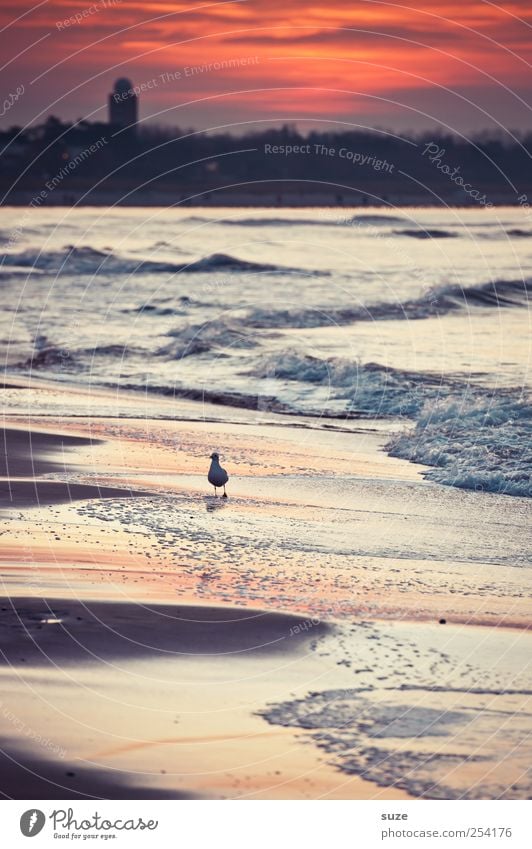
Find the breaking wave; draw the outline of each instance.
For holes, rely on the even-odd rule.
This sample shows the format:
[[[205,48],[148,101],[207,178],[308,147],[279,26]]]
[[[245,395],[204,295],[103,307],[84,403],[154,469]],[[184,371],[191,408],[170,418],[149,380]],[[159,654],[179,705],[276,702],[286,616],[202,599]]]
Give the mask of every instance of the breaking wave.
[[[221,358],[231,356],[231,349],[243,351],[242,363],[248,364],[248,370],[237,373],[238,380],[221,381],[215,390],[206,390],[193,379],[188,387],[185,382],[187,372],[176,373],[170,384],[155,367],[143,385],[136,380],[137,364],[154,355],[148,351],[114,343],[69,349],[53,344],[44,336],[35,338],[33,355],[19,364],[19,368],[45,370],[67,374],[82,374],[95,368],[106,375],[106,385],[178,396],[235,407],[326,419],[375,418],[405,420],[405,428],[385,447],[389,454],[429,467],[422,472],[427,479],[440,484],[468,489],[522,497],[532,497],[532,400],[517,389],[494,389],[468,382],[460,375],[422,373],[396,369],[376,363],[361,363],[337,357],[323,359],[290,349],[267,354],[260,351],[260,341],[238,321],[220,321],[215,324],[189,325],[170,333],[170,342],[156,351],[156,355],[171,361],[213,352]],[[122,363],[128,358],[135,365],[122,372]],[[114,371],[116,375],[114,384],[107,383]],[[111,360],[118,362],[118,368],[111,365]]]
[[[210,322],[199,325],[189,325],[179,330],[171,331],[168,335],[175,338],[172,342],[158,349],[156,354],[172,359],[181,359],[193,355],[201,354],[212,350],[228,348],[235,349],[250,349],[256,347],[257,343],[253,336],[246,332],[245,328],[237,322],[228,322],[219,319],[215,322]]]
[[[532,401],[518,390],[495,390],[470,384],[458,378],[397,370],[372,363],[360,364],[337,358],[324,360],[288,351],[279,356],[265,358],[253,372],[254,377],[299,382],[314,385],[322,390],[315,395],[316,414],[321,414],[319,404],[325,393],[326,402],[344,402],[345,416],[406,417],[416,421],[415,427],[393,438],[386,448],[391,455],[432,467],[424,473],[426,478],[444,485],[517,496],[532,496]]]
[[[532,497],[532,401],[516,391],[502,395],[484,391],[481,395],[477,392],[460,396],[455,394],[424,406],[418,417],[415,429],[394,438],[387,447],[389,454],[433,467],[425,473],[425,477],[438,483],[468,489],[525,497]]]
[[[379,417],[389,417],[404,416],[413,418],[420,412],[427,401],[434,401],[444,396],[453,388],[458,388],[462,385],[448,377],[397,370],[375,363],[359,363],[341,358],[322,359],[294,351],[285,351],[280,354],[264,356],[257,367],[249,374],[254,377],[299,382],[324,388],[332,399],[344,401],[346,415],[359,415]],[[318,395],[316,401],[316,413],[320,414]]]

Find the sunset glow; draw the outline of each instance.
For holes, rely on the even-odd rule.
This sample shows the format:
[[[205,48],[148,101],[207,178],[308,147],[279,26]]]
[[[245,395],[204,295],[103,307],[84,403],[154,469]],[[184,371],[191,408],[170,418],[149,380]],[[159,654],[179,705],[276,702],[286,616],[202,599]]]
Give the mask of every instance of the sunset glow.
[[[87,117],[104,120],[107,96],[116,77],[125,76],[147,89],[140,94],[140,120],[187,126],[237,125],[246,121],[311,121],[317,125],[323,119],[359,124],[420,128],[440,124],[460,131],[505,125],[526,129],[530,123],[527,76],[531,57],[530,30],[532,11],[528,2],[504,3],[412,2],[404,4],[360,0],[354,4],[245,1],[196,4],[102,0],[84,6],[64,0],[50,0],[31,9],[14,2],[3,3],[0,22],[7,65],[3,71],[5,96],[23,85],[25,94],[2,115],[2,126],[32,123],[51,113],[70,120]],[[163,84],[160,76],[170,72],[177,78]]]

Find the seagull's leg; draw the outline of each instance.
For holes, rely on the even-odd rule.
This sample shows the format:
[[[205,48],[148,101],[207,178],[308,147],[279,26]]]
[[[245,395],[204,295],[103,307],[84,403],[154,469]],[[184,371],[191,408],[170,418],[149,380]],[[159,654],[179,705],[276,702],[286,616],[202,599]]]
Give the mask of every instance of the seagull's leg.
[[[224,484],[224,489],[223,496],[221,497],[227,498],[227,494],[225,489],[225,485]]]
[[[217,496],[217,489],[215,485],[214,490],[214,494],[216,498]]]

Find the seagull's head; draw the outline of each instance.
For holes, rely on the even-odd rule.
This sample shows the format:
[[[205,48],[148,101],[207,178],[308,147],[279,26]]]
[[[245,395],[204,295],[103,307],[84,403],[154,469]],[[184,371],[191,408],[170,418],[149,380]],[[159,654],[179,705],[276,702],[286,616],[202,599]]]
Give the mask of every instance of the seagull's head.
[[[211,455],[211,459],[215,461],[218,461],[219,459],[219,454],[215,452],[214,451]]]

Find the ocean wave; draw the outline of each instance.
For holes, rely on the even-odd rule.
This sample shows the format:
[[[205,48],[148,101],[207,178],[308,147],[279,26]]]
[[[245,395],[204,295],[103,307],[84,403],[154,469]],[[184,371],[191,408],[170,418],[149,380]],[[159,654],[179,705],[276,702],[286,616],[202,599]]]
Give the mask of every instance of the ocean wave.
[[[255,218],[233,219],[221,219],[215,222],[216,223],[230,226],[253,227],[278,227],[307,226],[337,226],[337,222],[330,220],[278,218]]]
[[[422,373],[391,368],[377,363],[363,363],[336,357],[324,359],[291,349],[264,354],[260,351],[252,367],[238,375],[238,383],[231,387],[232,380],[212,390],[199,385],[171,384],[157,378],[157,367],[141,385],[121,367],[112,386],[204,401],[226,406],[326,419],[355,419],[359,418],[404,419],[408,428],[392,438],[385,448],[390,455],[424,465],[423,476],[436,483],[468,489],[522,497],[532,497],[532,401],[516,389],[497,390],[469,383],[460,375]],[[155,353],[172,361],[205,354],[227,358],[233,348],[257,352],[259,340],[238,322],[221,321],[202,325],[190,325],[172,332],[170,342]],[[131,358],[137,372],[134,356],[150,357],[149,352],[115,343],[69,349],[53,344],[44,336],[35,338],[33,354],[18,366],[23,369],[37,369],[73,374],[89,372],[99,357],[105,368],[106,382],[113,373],[109,361]]]
[[[122,310],[123,313],[131,313],[147,315],[155,317],[162,317],[173,316],[180,317],[188,315],[190,308],[206,306],[205,302],[183,295],[176,299],[166,298],[158,302],[153,302],[149,301],[134,307],[127,307]],[[179,306],[174,305],[176,300],[179,304]]]
[[[407,318],[427,317],[475,307],[503,308],[512,307],[525,307],[529,306],[532,289],[532,279],[495,281],[466,287],[455,285],[444,286],[429,291],[420,299],[405,302],[401,307]]]
[[[367,216],[361,215],[348,218],[341,216],[341,211],[337,211],[336,218],[331,217],[322,219],[286,218],[256,218],[234,219],[223,219],[213,222],[229,226],[250,227],[280,227],[284,228],[293,227],[348,227],[373,228],[391,226],[407,223],[407,219],[391,216]],[[404,236],[421,239],[456,238],[460,234],[440,229],[426,229],[421,226],[416,228],[394,229],[391,235]]]
[[[307,218],[285,218],[279,217],[261,218],[223,219],[211,222],[230,226],[253,227],[280,227],[284,228],[293,227],[353,227],[358,226],[362,227],[391,226],[399,223],[404,224],[408,220],[389,216],[355,216],[347,218],[343,216],[341,209],[335,210],[330,209],[327,217],[313,219]]]
[[[35,351],[26,360],[13,367],[15,368],[37,370],[41,369],[62,370],[66,370],[70,372],[77,370],[78,364],[71,350],[57,346],[52,345],[48,345]]]
[[[20,369],[63,371],[70,373],[85,371],[89,369],[91,360],[98,357],[121,359],[134,355],[145,355],[146,351],[123,344],[112,343],[90,347],[73,348],[54,344],[45,336],[39,336],[34,339],[32,355],[12,367]]]
[[[412,229],[394,230],[394,235],[405,236],[420,239],[456,238],[459,235],[450,231],[434,229],[424,229],[420,227],[419,229]]]
[[[157,305],[157,304],[148,303],[129,309],[124,309],[123,312],[127,313],[148,314],[155,317],[163,317],[174,316],[179,317],[186,316],[188,312],[184,309],[180,309],[175,307]]]
[[[307,271],[300,269],[285,267],[273,264],[242,260],[223,253],[216,253],[181,267],[180,270],[190,272],[207,272],[220,270],[234,272],[263,272],[286,273],[308,274],[324,276],[328,276],[328,272],[321,272]]]
[[[394,438],[386,448],[391,455],[434,467],[423,474],[430,480],[450,486],[524,497],[532,497],[532,404],[530,398],[524,398],[516,391],[503,394],[478,390],[474,393],[455,394],[424,406],[418,416],[415,429]]]
[[[68,273],[83,275],[90,275],[98,273],[129,274],[140,272],[171,272],[179,270],[179,266],[172,263],[128,258],[106,251],[96,249],[89,246],[76,247],[67,245],[64,249],[56,251],[37,251],[29,249],[18,253],[4,254],[0,259],[0,267],[5,268],[16,267],[37,270],[51,274]]]
[[[365,214],[359,214],[348,217],[342,214],[342,208],[334,209],[328,209],[325,216],[318,218],[287,218],[275,216],[267,217],[224,218],[226,219],[204,218],[195,215],[185,219],[187,223],[214,224],[247,227],[267,227],[316,226],[369,226],[389,226],[408,223],[409,218],[391,215]]]
[[[222,350],[227,348],[236,349],[251,349],[257,346],[257,342],[253,335],[246,331],[245,327],[237,322],[229,322],[218,319],[214,322],[210,322],[199,325],[191,325],[172,331],[168,335],[174,338],[172,342],[158,349],[156,353],[160,356],[164,356],[171,359],[180,359],[190,356],[204,353],[214,350]]]
[[[443,484],[468,489],[518,496],[532,497],[532,402],[518,390],[495,390],[470,384],[458,377],[397,370],[374,363],[362,364],[338,358],[321,359],[292,351],[286,351],[281,354],[265,357],[252,372],[253,377],[299,382],[314,385],[321,391],[315,394],[315,415],[323,415],[319,407],[320,400],[326,399],[325,403],[344,401],[346,416],[405,417],[417,422],[414,427],[394,438],[386,448],[391,455],[432,467],[423,473],[427,479]]]
[[[519,228],[513,228],[506,231],[506,233],[508,236],[520,238],[532,238],[532,231],[528,230],[524,230]]]
[[[223,253],[216,253],[184,264],[146,259],[133,259],[87,246],[80,247],[66,246],[62,251],[41,251],[27,250],[17,253],[4,254],[0,258],[0,269],[23,268],[54,274],[67,273],[82,275],[92,275],[98,273],[126,274],[145,273],[202,273],[222,270],[228,272],[250,272],[293,273],[326,276],[329,272],[316,272],[239,259]]]
[[[419,297],[402,302],[378,303],[357,307],[286,310],[277,310],[253,309],[246,315],[247,325],[258,328],[288,327],[307,328],[335,325],[343,325],[361,322],[389,320],[418,320],[442,316],[454,312],[476,308],[490,308],[529,307],[532,290],[532,279],[497,281],[471,286],[449,285],[431,289]]]
[[[114,344],[110,343],[105,345],[97,345],[93,347],[84,348],[77,351],[81,354],[89,357],[97,356],[108,356],[121,358],[132,355],[147,354],[144,349],[124,344]]]
[[[372,214],[357,214],[346,220],[346,224],[353,226],[387,226],[406,223],[409,219],[401,216]]]
[[[337,401],[345,401],[346,415],[359,415],[379,417],[393,417],[398,416],[415,417],[429,400],[434,401],[463,384],[447,376],[397,370],[375,363],[360,363],[346,359],[333,357],[322,359],[295,351],[288,350],[283,352],[264,356],[249,375],[261,379],[272,379],[310,384],[326,389],[328,395]],[[319,401],[317,397],[316,402],[316,414],[320,414]]]

